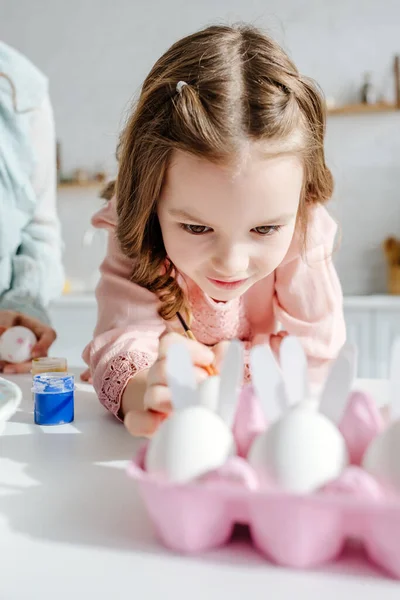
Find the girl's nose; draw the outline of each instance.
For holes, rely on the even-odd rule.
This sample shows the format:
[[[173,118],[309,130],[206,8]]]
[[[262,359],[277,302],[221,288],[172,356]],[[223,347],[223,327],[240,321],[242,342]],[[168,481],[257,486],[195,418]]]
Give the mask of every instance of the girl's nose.
[[[246,277],[249,264],[249,257],[244,246],[242,245],[237,245],[233,246],[217,247],[213,256],[212,263],[214,269],[218,275],[224,278],[229,279],[237,277],[238,279]]]

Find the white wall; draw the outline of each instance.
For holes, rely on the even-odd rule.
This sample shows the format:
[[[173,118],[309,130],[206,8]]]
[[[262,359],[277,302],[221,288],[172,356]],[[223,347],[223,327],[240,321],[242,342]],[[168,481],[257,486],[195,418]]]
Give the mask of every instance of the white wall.
[[[400,52],[400,0],[266,0],[177,0],[145,2],[138,0],[69,0],[0,0],[0,36],[30,57],[49,75],[59,137],[62,141],[65,170],[81,167],[113,169],[115,146],[123,115],[153,62],[177,38],[208,23],[245,20],[268,29],[289,51],[302,71],[318,80],[326,94],[339,102],[353,99],[364,71],[373,71],[377,85],[389,98],[392,94],[391,70],[393,53]],[[343,237],[342,247],[337,256],[337,265],[346,293],[365,293],[385,291],[385,268],[380,246],[384,237],[391,233],[400,235],[400,113],[366,116],[329,118],[326,155],[336,178],[335,204],[331,208],[341,221]],[[70,201],[64,198],[62,210],[70,221],[65,229],[68,252],[79,247],[81,234],[87,223],[89,210],[82,210],[83,222],[78,228],[71,226]],[[67,258],[72,270],[77,263],[82,270],[82,262],[72,253]],[[92,256],[87,262],[92,267],[98,258]],[[84,198],[75,200],[76,205],[87,202]]]

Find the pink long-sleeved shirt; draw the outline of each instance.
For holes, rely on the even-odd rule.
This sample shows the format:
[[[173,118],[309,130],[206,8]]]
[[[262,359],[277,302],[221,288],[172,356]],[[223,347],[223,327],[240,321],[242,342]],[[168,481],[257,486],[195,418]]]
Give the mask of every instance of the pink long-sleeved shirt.
[[[285,259],[273,273],[255,284],[241,297],[225,303],[218,303],[207,297],[195,283],[186,281],[193,318],[191,328],[197,339],[204,344],[213,345],[222,340],[237,338],[243,340],[247,351],[258,335],[273,333],[279,326],[301,340],[309,361],[311,378],[318,381],[324,373],[326,365],[335,357],[345,340],[342,291],[332,260],[332,255],[337,226],[324,208],[318,205],[311,214],[306,251],[301,247],[300,235],[296,232]],[[159,303],[156,295],[129,280],[133,265],[121,252],[115,237],[116,215],[115,198],[91,220],[95,227],[108,229],[109,234],[107,254],[101,266],[101,278],[96,291],[98,306],[98,318],[93,340],[86,348],[83,355],[92,372],[94,386],[100,400],[114,415],[118,415],[122,394],[129,379],[142,370],[150,367],[157,357],[159,338],[162,333],[177,325],[164,321],[158,314]],[[246,379],[250,375],[246,368]]]

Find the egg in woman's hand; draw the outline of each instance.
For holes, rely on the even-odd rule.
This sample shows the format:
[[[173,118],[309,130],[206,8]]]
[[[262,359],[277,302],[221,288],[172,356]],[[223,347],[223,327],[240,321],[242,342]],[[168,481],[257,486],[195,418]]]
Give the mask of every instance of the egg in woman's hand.
[[[0,338],[0,356],[1,360],[11,363],[22,363],[31,359],[32,350],[37,341],[35,334],[28,328],[21,326],[16,326],[8,329],[4,332]]]

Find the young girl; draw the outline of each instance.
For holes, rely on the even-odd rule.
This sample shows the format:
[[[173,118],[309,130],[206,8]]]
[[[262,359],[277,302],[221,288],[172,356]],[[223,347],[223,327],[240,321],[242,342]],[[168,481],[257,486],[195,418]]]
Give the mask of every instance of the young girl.
[[[314,83],[302,76],[278,44],[250,26],[232,27],[213,26],[178,41],[157,62],[144,82],[140,99],[127,124],[119,149],[119,170],[114,198],[92,220],[97,227],[109,228],[108,253],[101,267],[102,277],[97,289],[98,321],[94,339],[84,352],[100,401],[136,435],[151,435],[171,408],[165,373],[165,350],[181,330],[175,316],[179,310],[189,321],[198,342],[180,338],[190,349],[200,379],[207,375],[202,367],[222,357],[225,341],[236,337],[244,341],[246,348],[268,339],[276,352],[284,333],[277,333],[279,323],[283,331],[299,337],[308,355],[311,378],[320,379],[328,362],[335,357],[345,340],[341,289],[331,258],[337,228],[323,206],[332,194],[333,182],[324,157],[325,108]]]

